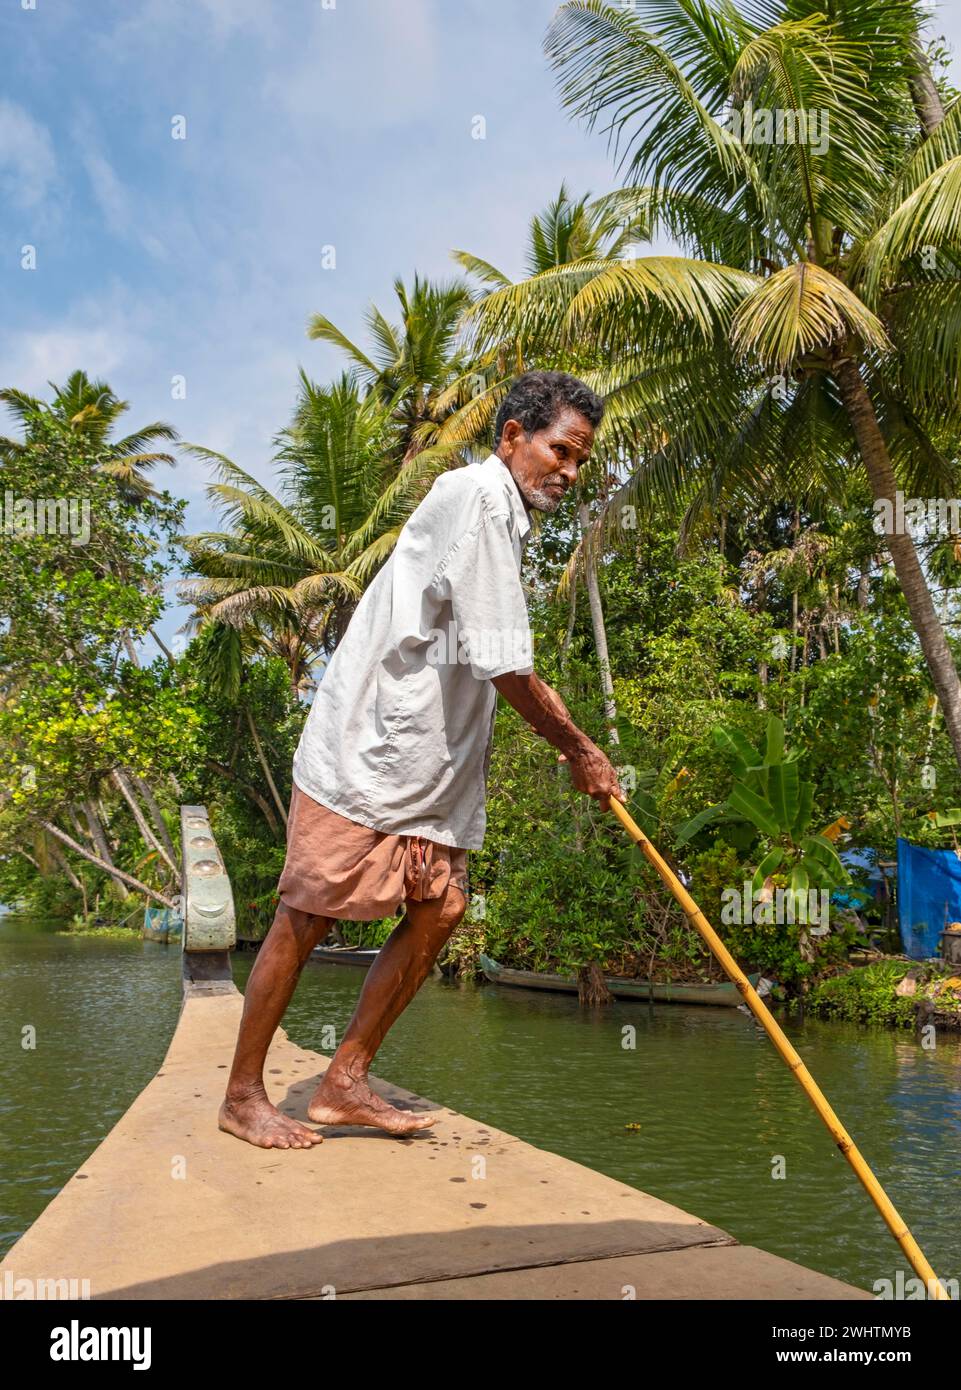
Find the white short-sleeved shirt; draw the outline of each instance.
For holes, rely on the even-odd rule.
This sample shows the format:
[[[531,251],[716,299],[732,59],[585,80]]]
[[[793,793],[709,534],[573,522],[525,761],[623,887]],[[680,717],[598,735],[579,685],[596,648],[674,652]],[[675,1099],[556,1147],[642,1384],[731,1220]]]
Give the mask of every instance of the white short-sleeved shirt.
[[[310,797],[357,823],[392,834],[415,835],[469,850],[482,848],[486,822],[485,802],[497,693],[490,680],[509,671],[533,671],[531,630],[519,572],[531,525],[527,507],[506,464],[492,453],[487,459],[441,474],[405,524],[392,554],[363,595],[319,685],[294,758],[293,781]]]

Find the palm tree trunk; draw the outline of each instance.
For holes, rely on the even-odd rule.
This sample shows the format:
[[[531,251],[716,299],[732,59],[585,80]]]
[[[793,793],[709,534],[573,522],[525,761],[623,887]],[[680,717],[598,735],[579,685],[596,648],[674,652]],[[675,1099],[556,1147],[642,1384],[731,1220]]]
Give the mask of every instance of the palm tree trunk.
[[[146,781],[135,774],[128,774],[131,781],[139,791],[146,806],[158,835],[171,859],[176,862],[178,858],[178,854],[159,805],[149,785]]]
[[[285,826],[287,825],[287,812],[277,790],[270,768],[265,757],[257,729],[249,707],[245,707],[245,713],[254,743],[257,756],[265,775],[273,799]]]
[[[841,607],[840,584],[835,584],[833,588],[833,611],[832,618],[834,651],[836,655],[840,655],[840,638],[839,633],[840,627]]]
[[[51,844],[49,848],[51,857],[64,874],[75,889],[83,894],[83,886],[79,878],[70,865],[65,856],[56,844]]]
[[[593,548],[587,540],[591,525],[589,508],[585,501],[579,504],[579,515],[584,551],[584,569],[594,637],[599,662],[605,713],[608,723],[608,739],[614,745],[620,744],[616,725],[617,711],[614,698],[604,617]]]
[[[75,846],[82,855],[107,870],[115,884],[122,901],[129,895],[125,880],[126,876],[114,866],[106,835],[97,808],[92,801],[85,801],[82,806],[88,823],[92,842],[96,848],[99,859],[90,855],[88,851],[80,849],[79,845]],[[57,832],[64,843],[71,843],[63,832]]]
[[[76,807],[72,804],[68,809],[68,813],[78,837],[82,838],[90,838],[90,833],[82,824]]]
[[[571,641],[572,641],[576,618],[577,582],[576,572],[571,578],[570,591],[570,601],[567,628],[562,643],[560,655],[560,665],[562,672],[566,669]]]
[[[769,678],[769,670],[767,661],[760,660],[758,664],[759,686],[757,697],[757,707],[762,710],[766,708],[766,688]],[[756,606],[759,613],[766,610],[766,581],[764,571],[760,569],[757,590]]]
[[[912,45],[912,55],[914,62],[914,69],[909,78],[909,86],[912,100],[919,123],[926,136],[930,136],[944,118],[944,109],[940,95],[932,77],[928,63],[917,36]]]
[[[885,540],[922,649],[959,767],[961,763],[961,682],[941,623],[939,619],[911,535],[905,533],[886,535]],[[879,426],[872,402],[856,362],[849,357],[835,363],[834,375],[861,454],[874,498],[888,503],[892,515],[895,503],[896,481],[887,447]]]
[[[171,652],[160,638],[155,629],[151,626],[149,633],[165,657],[169,664],[174,665],[176,660]]]
[[[175,909],[176,904],[171,900],[132,876],[117,868],[113,864],[102,859],[87,850],[52,823],[43,819],[39,819],[39,824],[49,833],[86,860],[107,873],[116,881],[121,880],[125,888],[124,896],[128,896],[126,885],[168,907]]]
[[[178,874],[178,867],[149,824],[126,779],[119,769],[113,769],[112,779],[131,810],[141,836],[148,848],[154,849],[166,863],[176,878]]]
[[[205,764],[214,771],[234,782],[255,805],[260,809],[266,820],[272,834],[276,836],[279,834],[279,825],[269,802],[258,790],[247,783],[236,774],[229,766],[211,758],[205,758]]]

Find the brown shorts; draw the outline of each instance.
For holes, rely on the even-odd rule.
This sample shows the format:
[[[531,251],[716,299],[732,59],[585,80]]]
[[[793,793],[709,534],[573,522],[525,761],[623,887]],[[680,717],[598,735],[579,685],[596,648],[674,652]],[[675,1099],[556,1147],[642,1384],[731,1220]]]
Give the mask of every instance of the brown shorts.
[[[373,921],[393,915],[405,900],[423,901],[442,897],[451,883],[468,896],[467,851],[425,839],[377,831],[350,820],[312,799],[294,784],[288,820],[286,861],[278,884],[278,895],[289,908],[348,921]]]

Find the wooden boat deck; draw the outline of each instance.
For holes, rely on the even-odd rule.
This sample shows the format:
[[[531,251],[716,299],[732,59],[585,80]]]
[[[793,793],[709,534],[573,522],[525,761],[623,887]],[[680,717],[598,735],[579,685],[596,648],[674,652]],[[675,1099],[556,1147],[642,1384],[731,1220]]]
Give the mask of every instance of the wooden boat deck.
[[[87,1278],[93,1299],[626,1299],[869,1299],[870,1294],[737,1241],[728,1233],[676,1207],[488,1125],[380,1080],[375,1088],[394,1103],[440,1110],[437,1128],[403,1140],[363,1128],[327,1128],[325,1142],[310,1151],[256,1149],[218,1130],[216,1118],[243,1004],[233,985],[215,981],[188,985],[184,1008],[164,1065],[133,1105],[0,1264],[0,1278]],[[279,1029],[268,1057],[266,1082],[273,1101],[303,1119],[307,1100],[328,1059],[294,1045]]]

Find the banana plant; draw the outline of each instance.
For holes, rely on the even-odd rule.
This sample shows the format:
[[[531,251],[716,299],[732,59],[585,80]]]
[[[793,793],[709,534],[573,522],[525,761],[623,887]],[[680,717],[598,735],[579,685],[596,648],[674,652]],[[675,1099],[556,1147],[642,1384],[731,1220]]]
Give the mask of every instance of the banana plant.
[[[731,822],[749,826],[752,840],[760,838],[757,866],[753,874],[752,891],[762,901],[772,900],[777,877],[794,900],[795,920],[805,920],[809,890],[833,890],[850,886],[851,880],[831,841],[823,834],[810,832],[815,785],[801,778],[798,751],[785,752],[783,721],[772,715],[768,721],[764,751],[757,750],[739,729],[719,726],[712,731],[715,744],[732,767],[733,785],[726,800],[704,809],[680,830],[677,843],[684,843],[711,822]]]

